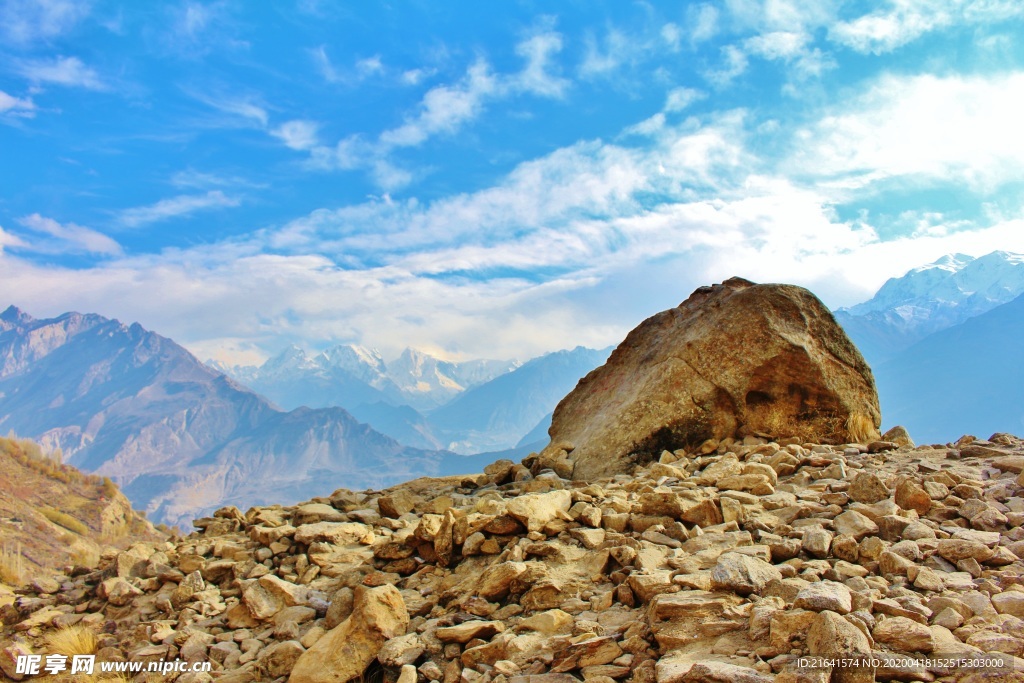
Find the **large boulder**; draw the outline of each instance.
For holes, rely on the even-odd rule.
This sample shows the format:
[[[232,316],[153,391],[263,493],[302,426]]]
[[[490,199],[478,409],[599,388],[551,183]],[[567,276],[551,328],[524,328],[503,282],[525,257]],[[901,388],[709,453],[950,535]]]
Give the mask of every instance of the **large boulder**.
[[[757,432],[780,437],[796,436],[808,441],[836,443],[877,440],[881,418],[874,380],[869,366],[826,307],[808,290],[791,285],[757,284],[734,277],[720,285],[701,287],[678,307],[654,315],[631,332],[603,365],[590,373],[556,407],[549,432],[551,443],[540,455],[536,465],[563,469],[570,463],[574,479],[590,479],[629,471],[633,465],[649,462],[665,450],[694,447],[708,439],[735,437]]]

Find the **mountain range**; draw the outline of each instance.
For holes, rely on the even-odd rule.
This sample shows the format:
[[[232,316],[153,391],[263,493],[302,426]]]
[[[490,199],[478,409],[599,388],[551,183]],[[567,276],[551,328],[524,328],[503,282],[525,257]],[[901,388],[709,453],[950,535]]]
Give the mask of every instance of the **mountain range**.
[[[312,491],[383,486],[426,474],[456,473],[471,468],[464,459],[449,452],[410,448],[359,422],[341,407],[284,411],[251,390],[207,366],[175,342],[142,328],[92,314],[68,313],[53,319],[38,320],[12,306],[0,314],[0,429],[34,437],[49,449],[61,448],[68,462],[86,471],[111,476],[134,503],[156,521],[187,526],[194,517],[231,502],[245,507],[260,501],[297,500]]]
[[[260,393],[285,409],[342,406],[361,421],[407,445],[430,449],[444,448],[463,455],[511,449],[543,420],[586,373],[603,363],[612,349],[595,350],[582,347],[549,353],[522,364],[517,361],[477,360],[459,363],[441,360],[419,350],[405,349],[397,359],[386,363],[378,352],[354,345],[341,345],[312,356],[293,346],[259,366],[233,367],[211,362],[211,366]]]

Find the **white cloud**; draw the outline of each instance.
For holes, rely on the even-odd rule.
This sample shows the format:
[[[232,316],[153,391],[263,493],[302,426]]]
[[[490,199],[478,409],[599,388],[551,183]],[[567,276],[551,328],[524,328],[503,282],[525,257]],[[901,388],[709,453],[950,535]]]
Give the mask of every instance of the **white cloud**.
[[[210,92],[192,89],[185,89],[189,95],[204,104],[229,116],[231,120],[230,125],[237,125],[242,122],[247,126],[257,126],[264,129],[268,125],[269,115],[265,107],[260,104],[256,96],[226,94],[215,89]]]
[[[534,35],[516,46],[516,53],[528,61],[523,71],[513,78],[514,84],[523,90],[546,97],[562,97],[570,83],[567,79],[550,74],[554,55],[562,50],[563,45],[562,36],[555,31],[544,31]]]
[[[363,77],[379,74],[385,70],[379,54],[374,56],[356,61],[356,71]]]
[[[608,28],[601,46],[593,35],[588,35],[586,39],[586,53],[584,59],[579,68],[580,76],[589,79],[608,76],[614,72],[622,65],[633,60],[636,52],[644,47],[637,41],[632,40],[620,30],[613,28]]]
[[[478,117],[487,99],[499,89],[499,83],[487,63],[481,60],[472,65],[463,79],[457,85],[444,85],[433,88],[424,95],[417,112],[400,127],[385,131],[380,136],[380,142],[386,147],[397,147],[418,146],[431,136],[440,133],[453,133],[464,123]]]
[[[707,3],[696,5],[687,6],[687,34],[692,45],[697,45],[708,41],[718,34],[719,12],[714,5]]]
[[[238,206],[241,200],[227,196],[221,190],[214,190],[201,195],[181,195],[171,198],[161,200],[151,205],[136,207],[123,210],[120,215],[120,222],[126,226],[135,227],[176,217],[189,215],[197,211],[213,208],[222,208]]]
[[[31,98],[18,98],[0,90],[0,115],[7,114],[17,116],[29,117],[33,116],[36,108]]]
[[[110,237],[94,230],[71,223],[62,224],[50,218],[44,217],[37,213],[18,219],[19,223],[34,232],[46,235],[54,239],[40,243],[34,241],[25,245],[27,250],[48,253],[86,253],[110,256],[117,256],[123,253],[120,245]]]
[[[21,74],[30,80],[42,84],[52,84],[73,87],[78,87],[95,90],[104,90],[108,87],[101,79],[95,70],[87,66],[78,57],[58,57],[51,60],[40,60],[28,61],[21,63],[19,70]]]
[[[840,105],[814,125],[799,132],[795,140],[794,170],[834,181],[847,188],[857,188],[899,177],[935,182],[964,184],[984,192],[1024,176],[1024,137],[1019,133],[1018,108],[1024,97],[1024,71],[987,76],[885,76],[861,94]]]
[[[695,89],[684,87],[679,87],[673,89],[668,93],[664,107],[664,111],[669,112],[679,112],[689,107],[694,103],[706,97],[706,93]]]
[[[3,0],[0,4],[0,32],[6,38],[16,44],[26,44],[55,37],[66,32],[90,13],[92,3],[86,0]]]
[[[270,133],[283,141],[285,145],[294,150],[311,150],[319,144],[318,137],[319,125],[315,122],[304,120],[293,120],[284,123]]]
[[[932,31],[954,25],[982,24],[1003,21],[1024,15],[1024,5],[1014,0],[889,0],[884,6],[872,12],[847,21],[838,22],[829,29],[829,39],[862,53],[884,54],[895,50]]]
[[[735,45],[726,45],[721,48],[722,64],[718,69],[714,69],[705,73],[705,77],[713,84],[719,87],[723,87],[729,84],[737,77],[746,71],[749,61],[745,50]]]

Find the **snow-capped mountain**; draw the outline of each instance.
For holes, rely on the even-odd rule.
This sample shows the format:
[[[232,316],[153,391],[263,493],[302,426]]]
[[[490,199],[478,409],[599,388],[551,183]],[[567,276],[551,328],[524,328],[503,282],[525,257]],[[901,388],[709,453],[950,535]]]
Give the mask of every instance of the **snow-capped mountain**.
[[[1024,255],[1001,251],[996,251],[978,258],[962,254],[947,255],[934,262],[913,269],[901,277],[888,280],[870,300],[852,307],[836,311],[836,317],[871,364],[879,363],[935,332],[954,326],[1012,300],[1024,293]]]
[[[308,355],[297,346],[291,346],[258,367],[248,366],[229,367],[211,361],[210,365],[269,398],[285,408],[342,406],[347,409],[354,409],[364,404],[383,403],[396,406],[407,405],[419,410],[437,408],[468,389],[519,367],[518,361],[478,360],[463,362],[444,361],[421,351],[407,348],[393,361],[386,363],[378,351],[355,345],[340,345],[318,354]]]

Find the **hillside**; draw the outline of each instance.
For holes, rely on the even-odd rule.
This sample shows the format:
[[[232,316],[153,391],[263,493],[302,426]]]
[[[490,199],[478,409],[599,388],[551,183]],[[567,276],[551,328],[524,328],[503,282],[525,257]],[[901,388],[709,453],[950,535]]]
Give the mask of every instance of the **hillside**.
[[[1023,681],[1019,616],[1024,609],[1022,520],[1024,443],[1006,434],[989,441],[961,440],[954,451],[872,444],[825,445],[753,438],[722,441],[712,453],[672,452],[626,476],[577,483],[506,461],[479,475],[414,481],[388,490],[341,491],[294,506],[224,508],[196,523],[200,531],[169,546],[142,545],[105,561],[98,572],[63,578],[58,587],[42,586],[3,610],[0,666],[11,676],[17,654],[53,652],[59,627],[69,627],[99,663],[210,662],[211,674],[171,673],[181,681],[324,683],[355,680],[492,682],[773,683],[856,680]],[[808,664],[807,656],[823,659],[860,656],[905,663],[880,665],[851,679],[828,663]],[[990,652],[1003,662],[983,671],[924,657],[945,654],[976,658]],[[761,491],[742,490],[755,478]]]
[[[46,454],[31,440],[0,436],[0,542],[0,583],[16,585],[73,564],[95,567],[104,548],[110,546],[123,549],[132,543],[162,539],[166,534],[158,531],[141,515],[133,511],[128,500],[109,479],[81,473],[76,468],[59,463],[59,456]]]

